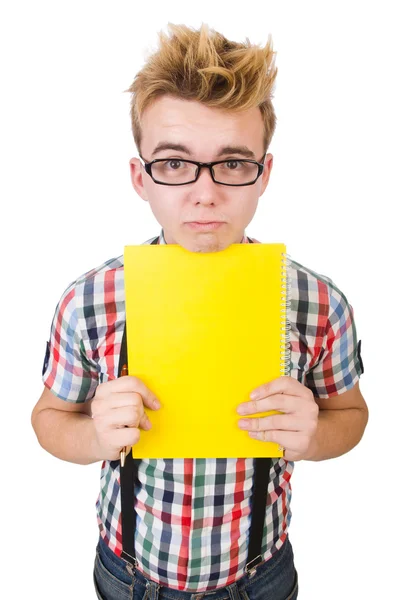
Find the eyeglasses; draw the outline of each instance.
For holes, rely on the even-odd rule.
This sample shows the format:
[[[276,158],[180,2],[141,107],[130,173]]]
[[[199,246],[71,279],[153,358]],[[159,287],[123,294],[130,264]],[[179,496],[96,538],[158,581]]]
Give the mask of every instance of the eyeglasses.
[[[144,168],[156,184],[174,186],[185,185],[191,183],[196,182],[200,174],[202,168],[207,167],[210,171],[212,179],[215,183],[231,186],[244,186],[254,184],[263,172],[264,168],[263,162],[266,156],[266,152],[260,162],[246,159],[231,159],[206,163],[176,158],[162,159],[158,159],[148,162],[139,154],[140,158],[144,161]]]

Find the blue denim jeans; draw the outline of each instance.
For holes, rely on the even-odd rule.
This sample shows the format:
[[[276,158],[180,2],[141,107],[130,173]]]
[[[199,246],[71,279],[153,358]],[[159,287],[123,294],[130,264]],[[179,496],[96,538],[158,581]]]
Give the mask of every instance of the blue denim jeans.
[[[146,579],[137,568],[132,576],[126,568],[126,562],[114,554],[107,546],[100,537],[97,548],[94,569],[94,583],[97,596],[100,600],[202,600],[257,600],[295,600],[298,596],[298,579],[294,564],[292,547],[288,537],[282,546],[273,557],[258,567],[256,573],[251,578],[246,574],[233,584],[205,593],[196,593],[184,592],[160,585],[150,580]]]

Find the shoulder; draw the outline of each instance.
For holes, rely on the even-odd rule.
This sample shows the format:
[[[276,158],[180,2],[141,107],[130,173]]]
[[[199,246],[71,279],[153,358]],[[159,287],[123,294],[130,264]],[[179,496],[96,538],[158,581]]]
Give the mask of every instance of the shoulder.
[[[331,278],[323,274],[320,274],[313,270],[290,258],[289,260],[290,264],[289,268],[290,272],[291,282],[295,284],[298,287],[304,288],[306,282],[308,290],[313,289],[314,285],[315,287],[326,286],[328,290],[336,287]]]
[[[69,296],[73,295],[76,308],[81,317],[83,310],[85,318],[90,310],[89,306],[94,306],[98,304],[105,304],[109,302],[117,302],[124,294],[124,256],[121,255],[105,261],[98,266],[89,270],[78,277],[68,286],[66,292]],[[152,243],[157,237],[153,237],[141,244],[147,245]]]
[[[289,273],[291,281],[291,286],[301,292],[307,292],[307,295],[314,294],[320,294],[326,292],[330,303],[334,306],[339,303],[347,303],[347,298],[332,278],[326,275],[317,273],[317,272],[303,265],[292,259],[290,259]]]
[[[329,326],[328,320],[332,314],[341,316],[343,312],[351,309],[347,299],[341,290],[329,276],[319,273],[295,260],[289,254],[287,265],[288,279],[290,290],[289,297],[291,304],[291,315],[294,321],[303,321],[306,325],[310,324],[310,319],[318,319],[312,324],[324,330]],[[255,238],[251,237],[252,243],[263,243]]]
[[[333,326],[353,321],[353,309],[344,293],[329,276],[318,273],[290,258],[289,272],[291,309],[296,317],[296,321],[314,325],[322,330],[322,334],[326,335]]]

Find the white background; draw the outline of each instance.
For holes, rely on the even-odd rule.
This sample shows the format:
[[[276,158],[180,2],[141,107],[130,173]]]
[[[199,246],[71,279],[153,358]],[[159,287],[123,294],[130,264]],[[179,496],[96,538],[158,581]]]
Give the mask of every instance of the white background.
[[[271,180],[247,233],[264,242],[285,242],[292,258],[317,272],[331,277],[353,306],[365,371],[359,384],[370,409],[370,420],[362,442],[351,453],[330,461],[297,463],[292,481],[293,496],[290,534],[300,579],[300,599],[317,600],[393,597],[394,591],[395,482],[396,394],[394,382],[396,191],[396,46],[392,2],[218,2],[46,1],[4,3],[0,16],[1,72],[1,125],[2,360],[2,478],[0,542],[4,589],[8,587],[8,598],[95,599],[92,571],[97,535],[95,503],[99,488],[100,463],[84,467],[60,461],[40,448],[30,424],[30,412],[42,392],[41,370],[52,317],[60,296],[71,280],[108,259],[122,254],[124,245],[140,243],[161,231],[148,206],[137,196],[130,185],[128,162],[136,153],[130,129],[128,88],[148,53],[157,48],[157,33],[170,22],[199,27],[203,21],[233,40],[264,44],[271,33],[279,67],[274,103],[279,124],[269,151],[275,156]]]

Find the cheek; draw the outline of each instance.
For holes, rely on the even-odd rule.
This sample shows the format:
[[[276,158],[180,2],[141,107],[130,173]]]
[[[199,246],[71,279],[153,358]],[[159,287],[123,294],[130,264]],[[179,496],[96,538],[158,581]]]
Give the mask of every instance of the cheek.
[[[250,193],[240,194],[240,197],[236,199],[235,207],[236,213],[242,216],[251,216],[255,213],[258,203],[257,190],[253,190]]]
[[[169,194],[169,189],[164,186],[158,186],[160,187],[164,187],[164,192],[161,190],[152,190],[149,201],[153,213],[156,218],[161,219],[162,224],[171,223],[176,221],[180,215],[180,209],[181,203],[173,192],[173,189]]]

